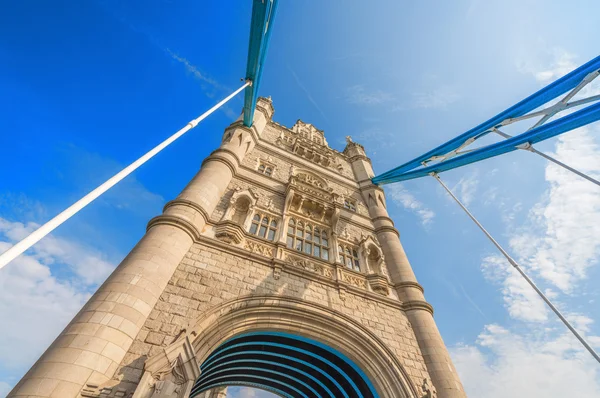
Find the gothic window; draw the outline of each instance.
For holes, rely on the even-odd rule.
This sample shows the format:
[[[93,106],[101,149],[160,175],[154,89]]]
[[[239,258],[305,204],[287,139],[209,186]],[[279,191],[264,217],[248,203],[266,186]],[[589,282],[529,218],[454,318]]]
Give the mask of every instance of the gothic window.
[[[274,241],[277,233],[278,227],[278,222],[272,217],[268,215],[257,214],[253,217],[249,231],[250,235],[251,234],[270,241]]]
[[[360,271],[360,263],[358,253],[358,248],[354,247],[345,244],[341,244],[338,246],[339,252],[339,261],[343,264],[348,268],[355,271]]]
[[[354,200],[350,199],[345,199],[344,202],[344,207],[348,210],[355,212],[356,212],[356,203]]]
[[[291,218],[288,224],[287,239],[287,247],[312,256],[327,260],[329,259],[329,243],[328,232],[324,229],[310,223],[304,221]]]
[[[261,162],[259,165],[258,170],[258,172],[267,176],[272,176],[273,172],[273,166],[269,165],[265,163]]]

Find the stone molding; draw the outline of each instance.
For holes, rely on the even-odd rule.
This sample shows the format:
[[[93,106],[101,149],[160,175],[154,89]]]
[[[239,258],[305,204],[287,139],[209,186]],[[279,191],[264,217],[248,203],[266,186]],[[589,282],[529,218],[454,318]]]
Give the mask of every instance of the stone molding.
[[[163,214],[155,217],[150,220],[147,225],[146,231],[148,231],[153,227],[159,225],[168,225],[176,227],[184,231],[190,236],[193,241],[197,241],[200,237],[200,233],[194,225],[188,221],[180,217],[175,216],[171,215],[167,215]]]
[[[208,157],[205,158],[201,165],[201,169],[207,162],[215,161],[223,163],[231,170],[232,176],[236,175],[237,168],[241,165],[241,162],[237,155],[232,151],[227,149],[219,148],[211,153]],[[221,155],[221,153],[227,153],[234,157],[238,164],[233,164],[230,159],[226,157]]]
[[[209,214],[198,204],[195,202],[185,199],[176,198],[176,199],[169,201],[165,204],[163,208],[164,213],[168,208],[176,206],[182,206],[190,208],[199,213],[204,219],[205,223],[209,222],[210,218]]]
[[[424,293],[424,288],[418,282],[410,281],[405,281],[401,282],[398,282],[392,286],[396,289],[411,288],[415,288],[421,291],[421,293]]]
[[[244,332],[267,330],[279,330],[317,340],[334,348],[345,354],[359,366],[373,383],[380,396],[387,398],[420,398],[419,389],[412,383],[408,373],[399,360],[385,344],[373,333],[358,322],[346,315],[323,305],[288,296],[258,295],[247,295],[216,305],[190,325],[187,331],[188,335],[194,336],[193,345],[196,351],[199,364],[220,344],[231,337]]]
[[[332,170],[322,167],[320,168],[315,164],[287,150],[280,148],[269,142],[261,139],[255,148],[257,148],[269,154],[285,160],[290,163],[294,163],[304,167],[313,169],[317,172],[323,174],[342,185],[356,189],[360,186],[355,181],[338,173],[337,174]]]
[[[338,288],[341,286],[353,294],[357,296],[370,299],[397,309],[403,310],[402,303],[399,299],[390,297],[385,297],[377,293],[345,283],[340,283],[335,279],[326,277],[312,272],[308,272],[301,268],[291,266],[284,261],[278,254],[277,257],[270,257],[236,246],[230,245],[213,238],[203,235],[195,242],[212,247],[219,250],[226,250],[243,258],[245,258],[273,269],[273,274],[279,276],[274,279],[278,279],[282,272],[303,277],[315,282],[321,283],[334,288]],[[281,257],[284,256],[283,252],[287,250],[273,243],[273,247],[282,252]],[[330,266],[330,263],[322,262],[323,266]],[[291,252],[301,256],[302,253]],[[250,240],[247,235],[245,240]],[[315,258],[314,261],[321,261]]]
[[[375,228],[375,233],[377,234],[381,232],[391,232],[398,236],[399,239],[400,235],[399,231],[395,228],[391,226],[380,226]]]
[[[402,302],[402,306],[405,311],[421,310],[425,310],[433,315],[434,314],[434,310],[431,304],[430,304],[425,301],[417,300],[413,300],[409,301]]]

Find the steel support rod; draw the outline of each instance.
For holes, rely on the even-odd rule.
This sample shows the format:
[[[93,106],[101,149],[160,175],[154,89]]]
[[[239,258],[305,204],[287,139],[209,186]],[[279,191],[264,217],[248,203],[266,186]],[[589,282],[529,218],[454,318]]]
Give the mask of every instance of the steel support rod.
[[[456,202],[502,254],[508,261],[521,275],[527,282],[537,293],[552,310],[565,325],[596,360],[600,363],[600,357],[581,335],[576,330],[570,323],[552,303],[526,274],[519,265],[490,234],[483,226],[452,192],[436,173],[429,174],[438,181],[446,191]]]
[[[600,186],[600,181],[597,180],[573,168],[550,156],[536,149],[531,145],[520,147],[518,148],[524,150],[531,152],[540,156],[558,165],[591,182],[599,186]],[[513,137],[497,129],[493,129],[494,132],[507,139]]]
[[[198,123],[207,117],[252,83],[249,79],[238,89],[197,118],[192,120],[184,127],[119,172],[49,221],[43,225],[19,242],[0,255],[0,269],[24,252],[52,231],[104,193],[126,177],[161,151],[184,134],[198,125]]]

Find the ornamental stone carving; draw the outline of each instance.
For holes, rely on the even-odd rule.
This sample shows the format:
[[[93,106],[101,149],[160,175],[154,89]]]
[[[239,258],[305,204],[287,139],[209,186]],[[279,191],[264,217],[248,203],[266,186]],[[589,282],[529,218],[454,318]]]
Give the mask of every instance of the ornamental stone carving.
[[[366,280],[361,276],[352,274],[344,270],[344,271],[341,272],[342,276],[342,281],[359,288],[366,289]]]
[[[196,359],[194,349],[188,337],[182,333],[176,341],[155,355],[147,359],[145,363],[143,376],[132,398],[187,398],[189,395],[194,382],[200,374],[199,365]]]
[[[327,266],[321,265],[314,261],[309,260],[298,256],[287,254],[285,262],[293,267],[300,268],[304,270],[324,276],[328,278],[333,278],[333,271]]]
[[[259,254],[263,256],[269,257],[273,257],[273,251],[274,249],[270,246],[263,244],[257,242],[249,239],[245,240],[244,248],[247,250],[253,253]]]

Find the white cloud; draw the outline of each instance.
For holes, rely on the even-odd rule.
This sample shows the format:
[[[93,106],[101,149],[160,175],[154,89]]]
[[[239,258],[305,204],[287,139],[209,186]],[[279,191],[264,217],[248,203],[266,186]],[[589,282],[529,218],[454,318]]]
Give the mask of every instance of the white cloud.
[[[412,94],[412,98],[413,102],[411,107],[425,109],[443,109],[452,104],[460,100],[461,96],[457,90],[453,87],[448,85],[441,85],[429,91],[416,92]]]
[[[381,90],[376,90],[368,92],[363,85],[355,85],[347,88],[347,102],[354,104],[371,105],[376,105],[385,103],[395,100],[392,94],[385,92]]]
[[[288,64],[288,69],[291,73],[296,83],[299,87],[305,94],[307,98],[319,112],[323,117],[323,118],[327,120],[327,118],[325,114],[322,110],[321,108],[312,96],[308,90],[302,82],[297,75],[294,70],[291,69]]]
[[[521,232],[511,239],[510,245],[520,256],[522,261],[543,278],[565,292],[571,292],[576,286],[578,282],[586,278],[588,269],[597,263],[600,252],[600,191],[597,186],[552,163],[548,163],[545,170],[545,178],[550,187],[530,213],[528,223]],[[600,149],[594,138],[600,131],[600,127],[596,124],[581,128],[560,136],[556,142],[554,157],[579,170],[596,178],[600,178]],[[555,48],[549,53],[554,57],[549,66],[541,68],[530,63],[521,66],[521,71],[530,74],[541,84],[546,84],[573,70],[576,66],[574,62],[575,56],[560,48]],[[581,94],[585,96],[597,93],[597,89],[588,85]]]
[[[514,333],[498,325],[487,325],[479,337],[476,345],[459,345],[451,350],[452,357],[463,382],[468,396],[482,398],[527,397],[543,397],[552,398],[573,397],[590,398],[600,396],[600,371],[594,360],[568,332],[557,334],[555,330],[539,327],[526,334]]]
[[[14,260],[0,271],[0,319],[2,319],[2,339],[0,339],[0,359],[1,367],[18,368],[32,364],[43,351],[87,300],[89,294],[80,291],[68,281],[58,280],[51,272],[49,267],[34,256],[28,255],[22,255]],[[6,242],[0,242],[0,252],[8,249],[11,245]],[[59,257],[51,257],[48,261],[61,262]]]
[[[521,73],[530,74],[542,85],[546,85],[575,69],[576,65],[574,62],[575,56],[561,48],[556,47],[552,49],[545,54],[553,59],[549,63],[547,59],[530,59],[517,62],[517,68]]]
[[[12,388],[8,383],[0,381],[0,397],[5,397],[9,392]]]
[[[215,98],[218,93],[231,93],[233,90],[221,84],[215,79],[202,72],[186,58],[180,56],[167,48],[163,50],[170,55],[175,60],[184,65],[187,71],[191,74],[201,83],[201,87],[205,95],[210,98]],[[234,111],[227,105],[223,105],[219,109],[225,113],[230,119],[235,119],[240,115]]]
[[[275,398],[278,396],[263,390],[247,387],[230,386],[227,390],[227,398]]]
[[[500,284],[502,287],[503,300],[511,318],[531,322],[545,322],[548,318],[548,311],[546,305],[532,288],[527,283],[523,278],[508,262],[505,258],[499,255],[492,255],[484,258],[482,262],[482,270],[486,278],[491,281]]]
[[[113,269],[114,265],[107,261],[101,253],[66,239],[56,237],[52,235],[48,235],[30,249],[31,253],[29,257],[46,265],[51,265],[58,262],[69,267],[86,285],[95,285],[103,282]],[[6,237],[9,241],[13,242],[18,241],[24,238],[36,229],[39,225],[32,223],[25,224],[18,222],[11,222],[0,217],[0,234]]]
[[[416,214],[421,219],[421,223],[426,226],[432,223],[435,213],[418,200],[410,193],[406,190],[402,184],[396,183],[398,184],[389,185],[385,187],[388,193],[386,196],[392,199],[393,201],[407,210]]]
[[[540,396],[555,398],[567,396],[588,397],[600,396],[600,370],[592,357],[546,306],[533,290],[503,257],[494,255],[483,258],[482,270],[486,278],[501,285],[504,303],[511,318],[526,323],[512,322],[506,328],[495,324],[486,325],[475,344],[454,346],[451,353],[469,396],[486,398]],[[524,269],[559,307],[564,307],[563,301],[573,302],[576,294],[586,293],[575,287],[586,278],[591,267],[595,266],[600,256],[600,191],[596,186],[549,162],[545,170],[545,177],[548,187],[530,211],[526,220],[515,229],[512,217],[506,227],[511,236],[509,243],[510,249]],[[600,150],[593,137],[600,131],[597,126],[588,126],[561,136],[556,143],[554,156],[578,169],[595,176],[600,176]],[[564,51],[553,50],[554,62],[548,67],[542,68],[526,65],[520,69],[530,74],[543,85],[574,69],[573,56]],[[583,314],[569,313],[562,309],[565,315],[593,346],[600,347],[600,338],[592,333],[593,319]],[[498,200],[501,194],[494,190],[485,193],[490,201]]]
[[[479,182],[477,173],[473,172],[461,178],[455,186],[453,190],[461,201],[467,206],[471,203],[475,196],[477,188]]]

